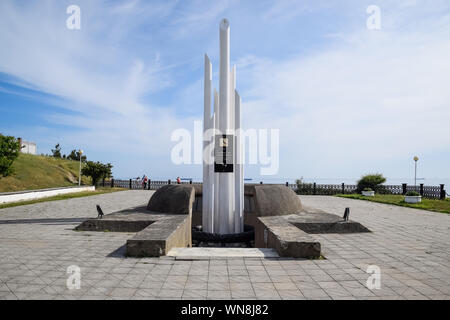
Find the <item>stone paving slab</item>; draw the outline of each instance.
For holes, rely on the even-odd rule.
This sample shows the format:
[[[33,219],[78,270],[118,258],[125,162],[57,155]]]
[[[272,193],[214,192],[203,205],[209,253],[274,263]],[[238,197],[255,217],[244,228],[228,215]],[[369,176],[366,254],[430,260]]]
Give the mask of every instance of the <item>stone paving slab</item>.
[[[124,258],[123,244],[135,233],[89,232],[77,232],[72,229],[85,219],[97,217],[95,205],[100,204],[105,214],[139,205],[145,205],[150,197],[151,191],[136,190],[89,197],[42,203],[0,210],[0,299],[62,299],[204,299],[382,299],[450,299],[450,215],[356,200],[321,196],[300,196],[304,205],[342,216],[346,206],[351,208],[350,218],[369,228],[372,233],[348,234],[314,234],[322,245],[322,252],[326,259],[314,260],[279,258],[230,258],[181,261],[172,257],[150,258]],[[373,290],[367,288],[366,283],[369,275],[366,271],[368,265],[378,265],[381,270],[381,288]],[[68,278],[67,267],[77,265],[81,270],[81,289],[68,290],[66,283]]]
[[[276,250],[268,248],[209,248],[198,247],[194,248],[173,248],[169,251],[167,255],[171,257],[175,257],[177,259],[190,259],[207,258],[211,259],[220,258],[278,258],[279,256]]]

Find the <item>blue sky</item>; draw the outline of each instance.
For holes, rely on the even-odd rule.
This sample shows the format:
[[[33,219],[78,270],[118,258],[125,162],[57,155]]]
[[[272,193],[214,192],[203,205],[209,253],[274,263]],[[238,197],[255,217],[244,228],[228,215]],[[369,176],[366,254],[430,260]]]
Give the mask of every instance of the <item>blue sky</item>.
[[[152,178],[201,177],[200,165],[178,166],[171,163],[170,152],[175,143],[170,140],[171,132],[179,127],[193,131],[194,121],[202,119],[203,93],[203,57],[206,52],[212,60],[214,85],[218,87],[218,26],[221,19],[227,17],[231,24],[231,62],[237,65],[237,86],[243,101],[243,122],[245,128],[280,128],[280,169],[278,175],[263,180],[302,177],[319,181],[335,179],[349,182],[368,172],[381,172],[396,183],[414,177],[413,155],[419,155],[419,176],[434,184],[450,182],[450,89],[450,3],[446,0],[434,0],[432,6],[426,0],[330,1],[85,1],[17,1],[1,0],[0,8],[0,132],[37,142],[39,153],[47,153],[59,141],[65,154],[80,146],[90,159],[113,163],[115,177],[135,177],[147,172]],[[81,30],[68,30],[66,9],[71,3],[81,7]],[[368,30],[366,8],[373,4],[381,8],[381,30]],[[259,166],[246,166],[246,176],[259,180]]]

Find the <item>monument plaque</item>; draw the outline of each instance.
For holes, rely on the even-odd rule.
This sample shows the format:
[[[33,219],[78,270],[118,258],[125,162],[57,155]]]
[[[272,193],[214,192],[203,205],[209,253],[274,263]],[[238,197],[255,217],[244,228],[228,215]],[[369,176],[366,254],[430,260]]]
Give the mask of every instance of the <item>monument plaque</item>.
[[[214,157],[215,161],[214,164],[214,168],[215,172],[229,173],[233,173],[233,154],[234,142],[233,144],[234,136],[232,135],[215,135],[215,142]]]

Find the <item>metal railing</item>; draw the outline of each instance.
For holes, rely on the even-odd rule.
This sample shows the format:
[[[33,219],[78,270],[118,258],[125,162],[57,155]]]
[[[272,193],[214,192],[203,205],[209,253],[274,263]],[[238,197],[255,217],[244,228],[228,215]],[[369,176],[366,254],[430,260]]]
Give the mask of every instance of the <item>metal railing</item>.
[[[325,195],[348,194],[352,194],[357,193],[357,186],[349,184],[323,184],[311,183],[291,184],[286,182],[284,185],[290,188],[297,193],[301,195]],[[404,195],[409,191],[415,191],[425,198],[438,199],[445,199],[447,194],[443,184],[436,186],[426,186],[422,184],[414,186],[403,184],[401,185],[381,185],[377,192],[383,194],[389,194]],[[167,180],[153,180],[149,179],[146,184],[141,180],[131,179],[127,180],[113,179],[100,181],[96,186],[125,188],[135,190],[156,190],[163,186],[170,184],[177,184],[177,181]],[[203,184],[200,182],[186,181],[182,181],[181,184]]]

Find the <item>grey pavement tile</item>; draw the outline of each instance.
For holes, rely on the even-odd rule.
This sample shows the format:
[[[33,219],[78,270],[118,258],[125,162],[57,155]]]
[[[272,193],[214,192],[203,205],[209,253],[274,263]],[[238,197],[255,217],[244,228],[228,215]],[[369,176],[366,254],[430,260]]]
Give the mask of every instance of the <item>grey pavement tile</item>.
[[[293,275],[289,277],[291,278],[290,279],[295,282],[315,282],[310,276],[306,275]]]
[[[110,296],[113,297],[129,297],[133,296],[136,292],[138,290],[131,288],[115,288],[111,291]]]
[[[209,291],[208,289],[207,294],[207,299],[212,300],[216,300],[231,299],[231,291],[227,290],[218,291],[214,290],[215,291]]]
[[[240,299],[247,295],[249,299],[294,299],[299,292],[305,299],[450,299],[450,256],[448,249],[450,223],[446,215],[419,210],[340,198],[319,196],[301,196],[303,204],[329,212],[342,211],[346,207],[352,207],[352,218],[373,230],[371,234],[325,234],[313,235],[321,242],[325,260],[248,258],[181,261],[168,257],[140,259],[108,256],[128,240],[134,233],[72,232],[74,224],[0,224],[0,299],[123,299],[189,299],[214,299]],[[95,215],[95,204],[99,204],[109,212],[127,208],[148,201],[149,193],[136,190],[113,194],[48,203],[40,203],[24,207],[1,209],[0,220],[40,218],[84,218],[86,213]],[[67,267],[73,264],[80,266],[82,271],[81,290],[67,291]],[[365,270],[371,263],[381,267],[381,290],[370,290],[365,286],[369,275]]]
[[[94,286],[96,287],[92,287],[87,290],[86,295],[93,296],[108,296],[111,292],[114,289],[112,288],[103,287],[99,286]]]
[[[247,267],[250,266],[262,266],[262,262],[261,259],[253,259],[247,258],[249,259],[244,259],[245,264]]]
[[[187,282],[204,282],[208,280],[208,275],[198,275],[194,276],[188,276]]]
[[[89,295],[85,295],[81,297],[80,300],[106,300],[107,296],[106,295],[104,296],[97,296]],[[49,300],[51,299],[47,299],[45,300]]]
[[[342,287],[338,288],[323,288],[323,289],[330,297],[334,299],[338,297],[344,297],[351,296],[351,293]]]
[[[255,290],[255,294],[258,299],[265,300],[277,300],[281,299],[281,298],[277,290],[275,289],[258,289],[260,290]]]
[[[182,298],[185,299],[206,299],[207,295],[207,290],[205,289],[194,289],[196,290],[190,289],[186,289],[183,291]]]
[[[187,282],[184,288],[186,290],[206,290],[208,286],[208,283],[206,282]]]
[[[250,276],[250,282],[254,283],[263,282],[270,282],[272,281],[270,277],[268,276]]]
[[[251,281],[249,276],[246,275],[242,276],[234,276],[230,275],[229,278],[230,283],[236,282],[239,283],[249,283]]]
[[[274,282],[273,284],[277,290],[298,290],[297,286],[292,282]]]
[[[207,290],[210,291],[228,291],[230,290],[230,286],[229,282],[208,282],[207,285]]]
[[[266,282],[264,283],[252,283],[253,290],[256,292],[259,292],[261,290],[277,290],[272,282]]]
[[[162,289],[180,290],[183,290],[185,287],[186,282],[167,281],[163,284]]]
[[[211,276],[211,274],[208,278],[208,281],[211,282],[224,282],[228,283],[230,280],[230,279],[227,275],[225,276]],[[203,282],[207,281],[205,280],[207,279],[203,280],[201,281]]]
[[[179,299],[181,298],[183,294],[183,290],[162,289],[161,289],[158,293],[157,296],[159,298],[166,298]]]
[[[334,288],[342,288],[342,287],[339,282],[334,281],[330,281],[322,282],[320,281],[316,283],[323,289]]]
[[[311,275],[311,277],[314,281],[321,282],[333,281],[334,279],[328,275],[324,274],[326,275]]]
[[[334,300],[357,300],[357,298],[353,296],[336,296],[331,298]]]
[[[300,289],[301,293],[307,298],[311,298],[314,299],[318,298],[329,297],[329,296],[324,290],[320,289]]]
[[[248,298],[256,298],[256,297],[255,293],[251,287],[249,288],[251,289],[232,290],[234,289],[231,290],[231,297],[232,299],[243,298],[241,299]]]
[[[153,298],[155,298],[159,292],[161,290],[157,289],[144,289],[140,288],[138,289],[137,289],[133,297]]]
[[[279,296],[280,294],[281,299],[286,300],[304,300],[306,299],[302,293],[298,290],[278,290]]]
[[[230,289],[233,290],[252,290],[253,287],[252,286],[250,282],[241,282],[243,283],[235,282],[230,282]]]
[[[300,290],[305,289],[321,289],[321,288],[317,282],[307,282],[297,281],[299,282],[294,282],[294,283]]]
[[[292,282],[291,277],[286,275],[287,276],[283,276],[277,275],[279,276],[270,276],[271,280],[274,282]]]

